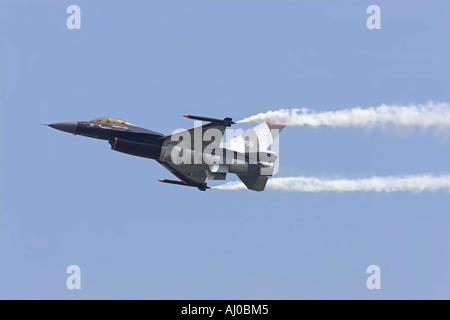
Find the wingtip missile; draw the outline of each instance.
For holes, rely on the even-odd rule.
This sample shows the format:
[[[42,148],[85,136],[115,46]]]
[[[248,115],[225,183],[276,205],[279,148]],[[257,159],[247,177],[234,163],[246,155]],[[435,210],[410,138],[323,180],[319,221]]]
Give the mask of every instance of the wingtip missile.
[[[227,117],[223,119],[218,119],[206,117],[196,116],[195,115],[183,114],[183,117],[189,118],[190,119],[203,121],[215,123],[220,124],[227,126],[232,126],[230,125],[237,123],[232,121],[232,118]]]
[[[208,187],[206,183],[195,185],[193,184],[189,184],[181,181],[165,179],[158,179],[158,181],[165,183],[181,185],[185,186],[196,187],[200,190],[202,191],[206,191],[206,189],[210,189],[210,187]]]

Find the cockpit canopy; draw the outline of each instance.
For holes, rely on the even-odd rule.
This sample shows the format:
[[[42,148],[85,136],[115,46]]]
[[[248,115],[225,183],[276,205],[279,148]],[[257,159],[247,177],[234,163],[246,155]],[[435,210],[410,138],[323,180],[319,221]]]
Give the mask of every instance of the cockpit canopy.
[[[122,125],[135,126],[135,125],[120,119],[109,117],[100,117],[102,118],[99,118],[92,120],[92,122],[96,122],[105,123]]]

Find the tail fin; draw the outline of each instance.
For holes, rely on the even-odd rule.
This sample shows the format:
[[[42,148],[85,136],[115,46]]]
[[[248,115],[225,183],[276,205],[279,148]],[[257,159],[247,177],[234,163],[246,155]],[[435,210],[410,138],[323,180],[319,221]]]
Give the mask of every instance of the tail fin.
[[[249,170],[247,170],[253,174],[247,174],[237,173],[238,178],[245,184],[248,189],[256,191],[264,191],[269,176],[273,174],[275,162],[277,158],[276,152],[268,151],[268,149],[273,142],[278,136],[281,131],[285,126],[284,124],[271,121],[266,121],[248,130],[239,136],[235,137],[223,144],[223,147],[238,152],[243,153],[250,158],[257,160],[255,164],[249,164]],[[257,170],[250,170],[250,166],[256,169]]]
[[[234,138],[224,143],[223,146],[228,149],[243,153],[248,152],[249,147],[255,152],[266,151],[285,126],[283,123],[279,123],[268,120],[248,130],[241,135]]]
[[[267,176],[253,175],[237,174],[238,178],[245,184],[248,189],[256,191],[263,191],[265,188],[268,178]]]

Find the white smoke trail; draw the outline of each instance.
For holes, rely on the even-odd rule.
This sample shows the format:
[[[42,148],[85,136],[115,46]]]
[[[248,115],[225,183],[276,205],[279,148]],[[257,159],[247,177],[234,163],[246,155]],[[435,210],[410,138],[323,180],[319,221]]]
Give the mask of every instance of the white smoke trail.
[[[412,192],[435,191],[443,190],[450,191],[450,175],[437,176],[429,175],[411,175],[407,176],[397,176],[375,177],[360,179],[334,179],[334,180],[311,177],[295,177],[273,178],[268,181],[266,188],[279,191],[296,192],[391,192],[397,191]],[[213,187],[214,189],[227,190],[242,190],[247,189],[243,183],[239,182],[230,182],[225,184]]]
[[[282,122],[289,126],[302,126],[306,125],[315,127],[319,126],[342,127],[371,127],[383,125],[408,126],[416,126],[424,129],[433,126],[450,127],[450,103],[438,103],[428,102],[427,104],[419,105],[400,106],[394,105],[384,105],[364,109],[360,108],[345,109],[336,111],[318,112],[307,109],[282,109],[258,114],[241,120],[236,123],[246,123],[272,120]]]

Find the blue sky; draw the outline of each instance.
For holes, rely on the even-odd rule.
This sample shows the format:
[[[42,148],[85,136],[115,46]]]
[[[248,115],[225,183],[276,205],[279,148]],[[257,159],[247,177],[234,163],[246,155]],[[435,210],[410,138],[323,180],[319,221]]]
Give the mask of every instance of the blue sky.
[[[113,116],[159,132],[170,133],[173,129],[190,127],[193,122],[180,116],[185,113],[239,119],[271,109],[303,107],[318,111],[370,106],[450,101],[450,18],[450,3],[443,1],[138,1],[5,1],[0,4],[1,38],[1,205],[0,228],[0,298],[117,299],[292,299],[333,298],[347,299],[450,298],[450,198],[448,192],[420,193],[295,193],[210,190],[206,192],[158,183],[159,178],[172,178],[170,173],[153,161],[111,151],[107,142],[66,134],[38,124]],[[287,127],[280,135],[280,176],[359,177],[425,173],[444,174],[450,173],[449,131],[419,130]],[[381,6],[381,30],[366,29],[366,8],[373,3]],[[80,265],[82,290],[66,289],[66,267],[73,264]],[[66,29],[66,8],[73,3],[81,7],[81,30]],[[366,289],[366,268],[373,263],[381,267],[381,290]]]

